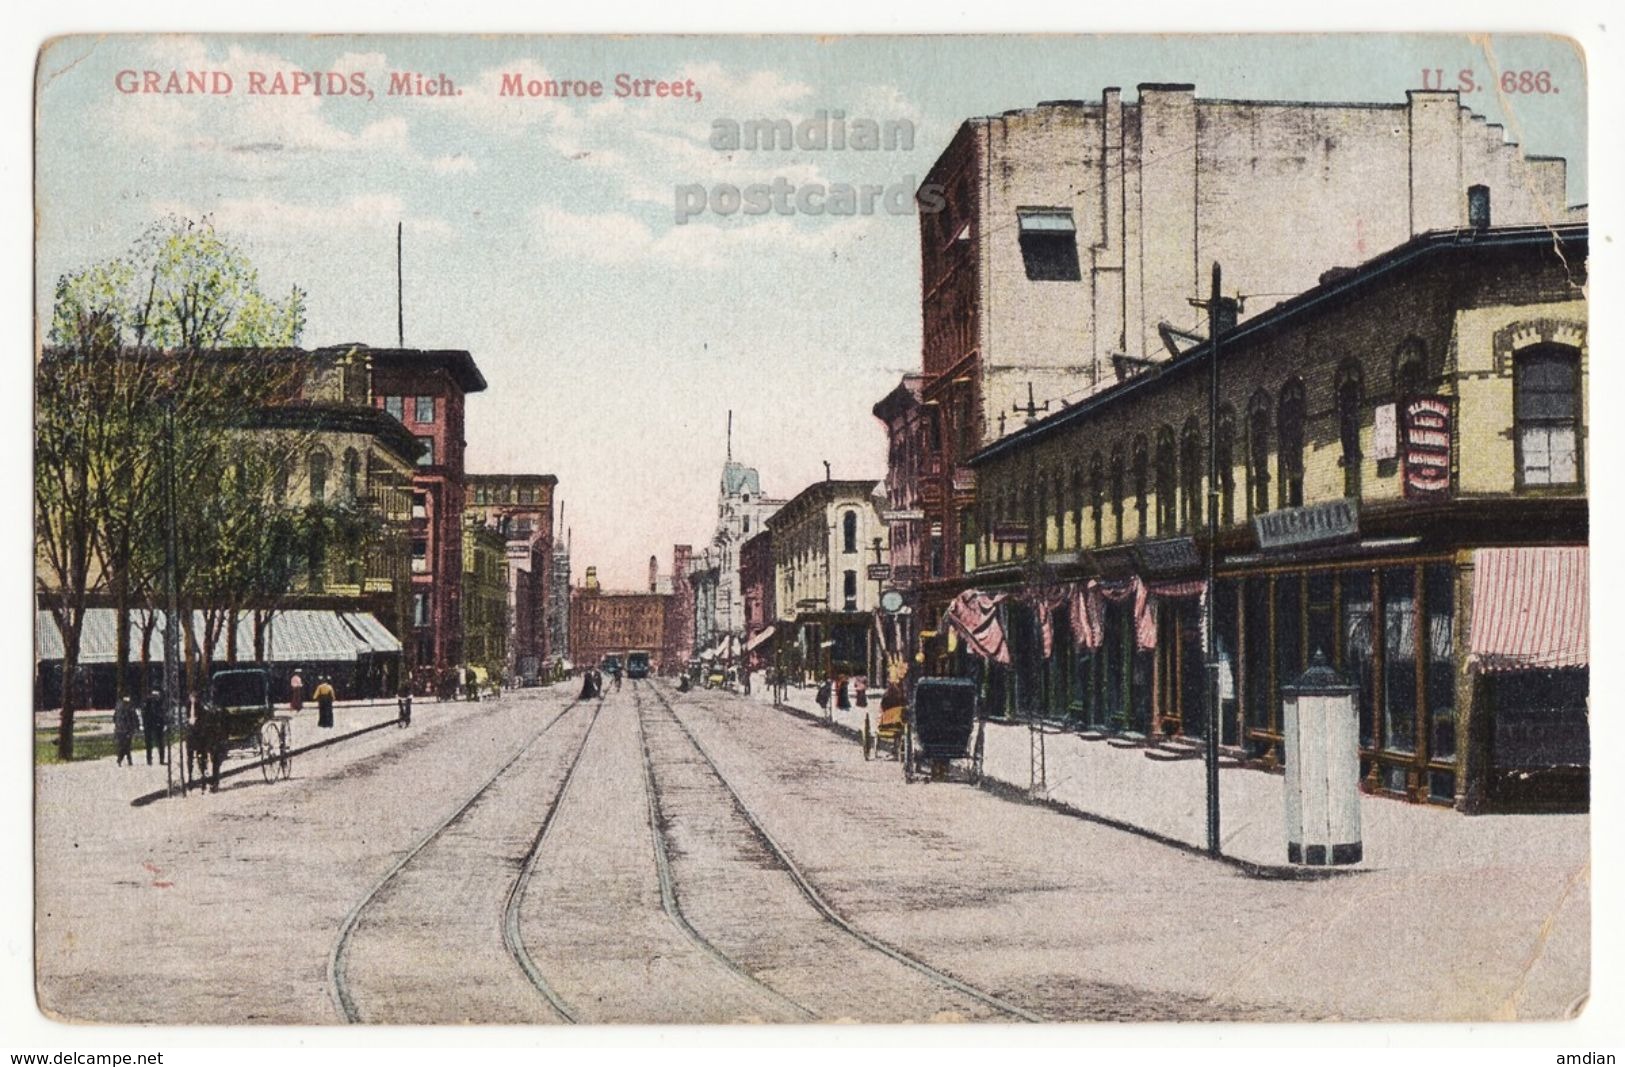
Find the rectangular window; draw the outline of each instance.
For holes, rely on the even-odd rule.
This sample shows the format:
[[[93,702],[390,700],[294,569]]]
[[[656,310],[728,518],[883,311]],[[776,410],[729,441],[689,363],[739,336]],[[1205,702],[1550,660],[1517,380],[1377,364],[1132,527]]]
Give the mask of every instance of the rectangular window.
[[[424,592],[416,592],[413,598],[413,625],[419,627],[429,625],[429,613],[428,594]]]
[[[412,543],[411,572],[415,574],[428,573],[427,543],[426,539],[415,539]]]
[[[422,449],[416,464],[421,467],[431,466],[435,465],[435,442],[433,437],[427,436],[417,436],[416,439]]]
[[[1394,752],[1410,753],[1415,750],[1417,698],[1416,688],[1418,664],[1416,659],[1417,621],[1414,567],[1385,569],[1381,574],[1384,623],[1384,718],[1383,747]]]
[[[843,572],[843,611],[857,611],[857,572],[853,570],[848,570]]]
[[[431,396],[420,396],[415,398],[414,420],[420,424],[433,424],[435,420],[435,398]]]
[[[416,519],[426,519],[427,515],[427,496],[423,493],[413,493],[411,511],[411,518]]]
[[[1081,277],[1075,222],[1071,210],[1066,208],[1034,208],[1018,208],[1019,241],[1027,277],[1036,281],[1078,281]]]
[[[1562,486],[1578,484],[1578,360],[1572,351],[1550,346],[1519,354],[1515,367],[1515,406],[1522,484],[1526,486]]]
[[[385,396],[384,401],[384,410],[399,421],[404,421],[404,398],[400,396]]]

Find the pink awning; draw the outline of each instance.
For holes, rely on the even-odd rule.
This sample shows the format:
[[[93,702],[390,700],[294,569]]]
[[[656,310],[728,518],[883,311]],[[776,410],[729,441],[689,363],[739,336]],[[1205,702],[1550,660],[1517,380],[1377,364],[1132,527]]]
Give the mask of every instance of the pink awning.
[[[1582,667],[1589,664],[1589,559],[1587,546],[1569,547],[1499,548],[1475,550],[1472,619],[1469,662],[1481,672]]]
[[[1005,599],[1003,595],[993,596],[971,589],[963,592],[951,603],[944,616],[945,622],[953,626],[963,637],[967,646],[974,654],[1001,664],[1010,664],[1010,657],[997,607]]]

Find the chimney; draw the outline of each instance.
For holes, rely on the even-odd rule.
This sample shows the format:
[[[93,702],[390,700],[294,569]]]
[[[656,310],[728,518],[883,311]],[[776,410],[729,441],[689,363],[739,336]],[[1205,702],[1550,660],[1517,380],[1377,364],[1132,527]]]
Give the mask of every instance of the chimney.
[[[1467,191],[1468,203],[1467,211],[1469,227],[1476,230],[1487,229],[1491,224],[1491,207],[1490,190],[1487,185],[1471,185]]]
[[[651,593],[656,591],[658,575],[658,563],[657,556],[652,554],[649,558],[648,577],[648,589]]]
[[[599,587],[596,566],[588,566],[585,572],[584,591],[590,593],[595,593],[599,592]]]

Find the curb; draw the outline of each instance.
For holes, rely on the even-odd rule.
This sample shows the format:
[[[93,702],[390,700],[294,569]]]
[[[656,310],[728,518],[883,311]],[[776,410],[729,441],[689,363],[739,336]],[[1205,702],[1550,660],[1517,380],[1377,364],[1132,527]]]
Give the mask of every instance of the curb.
[[[1079,819],[1113,830],[1133,835],[1196,857],[1229,866],[1248,878],[1272,881],[1322,881],[1367,873],[1367,869],[1266,864],[1223,854],[1214,857],[1203,847],[1107,816],[1096,814],[1059,800],[1035,797],[1017,785],[994,779],[984,773],[978,788],[1000,799],[1047,809],[1067,817]],[[791,705],[774,702],[771,707],[848,737],[861,741],[859,731]]]

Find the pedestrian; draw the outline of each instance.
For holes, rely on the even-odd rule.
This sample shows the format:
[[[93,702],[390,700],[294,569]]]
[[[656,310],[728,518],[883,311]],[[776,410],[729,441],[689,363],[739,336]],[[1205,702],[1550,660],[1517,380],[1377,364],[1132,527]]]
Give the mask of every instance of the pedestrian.
[[[463,671],[463,677],[466,701],[479,701],[478,679],[475,669],[471,666],[466,666]]]
[[[318,724],[319,728],[332,728],[334,724],[334,718],[333,709],[336,693],[327,676],[323,676],[313,695],[317,703],[319,712]]]
[[[611,669],[613,690],[619,692],[622,685],[622,671],[618,666]]]
[[[858,708],[867,708],[867,679],[861,676],[854,680],[853,686],[855,703]]]
[[[160,690],[152,689],[145,701],[142,710],[142,721],[147,764],[151,765],[153,761],[153,750],[157,749],[160,765],[168,765],[166,740],[167,712]]]
[[[582,685],[579,696],[579,700],[588,700],[593,698],[595,694],[593,671],[591,668],[583,669],[582,678]]]
[[[848,710],[850,706],[848,680],[846,676],[842,675],[837,678],[836,691],[836,707],[841,710]]]
[[[138,715],[133,703],[128,697],[121,697],[119,701],[113,717],[113,727],[117,753],[116,765],[124,764],[133,765],[132,748],[134,735],[137,729]]]
[[[296,669],[289,681],[290,707],[293,712],[298,712],[302,710],[304,695],[304,682],[300,671]]]
[[[400,687],[397,700],[398,710],[398,726],[403,728],[409,726],[411,721],[413,692],[409,683],[403,683]]]
[[[826,678],[819,686],[815,694],[815,699],[821,710],[827,711],[829,707],[831,688],[830,680]]]

